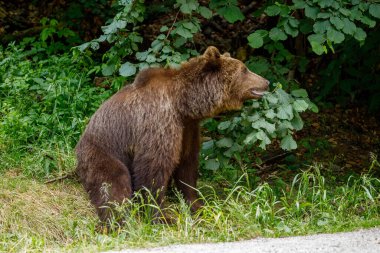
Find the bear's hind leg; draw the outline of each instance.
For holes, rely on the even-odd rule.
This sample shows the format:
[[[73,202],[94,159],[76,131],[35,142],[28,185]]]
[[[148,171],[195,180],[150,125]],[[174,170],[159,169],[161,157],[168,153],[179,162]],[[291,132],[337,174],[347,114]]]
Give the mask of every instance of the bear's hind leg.
[[[92,203],[96,208],[98,214],[101,221],[107,221],[111,216],[110,203],[115,202],[122,203],[124,199],[132,197],[132,187],[130,174],[128,169],[124,163],[111,154],[107,152],[102,148],[92,143],[86,143],[83,141],[77,148],[78,163],[77,168],[77,172],[83,185],[89,196]]]

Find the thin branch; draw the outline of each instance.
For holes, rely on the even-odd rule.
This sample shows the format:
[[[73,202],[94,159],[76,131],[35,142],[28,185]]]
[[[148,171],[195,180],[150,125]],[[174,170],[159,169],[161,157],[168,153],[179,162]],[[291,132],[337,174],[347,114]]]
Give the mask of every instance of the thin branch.
[[[73,172],[68,174],[55,178],[45,181],[45,184],[49,184],[54,182],[63,180],[64,179],[70,179],[74,178],[76,174],[74,173],[76,172]]]
[[[166,38],[167,40],[170,34],[173,29],[174,25],[175,24],[177,19],[180,12],[180,10],[177,11],[179,12],[177,12],[174,20],[172,24],[167,33]]]
[[[258,3],[255,1],[252,2],[242,10],[242,13],[245,15],[253,9],[256,7],[254,6]]]

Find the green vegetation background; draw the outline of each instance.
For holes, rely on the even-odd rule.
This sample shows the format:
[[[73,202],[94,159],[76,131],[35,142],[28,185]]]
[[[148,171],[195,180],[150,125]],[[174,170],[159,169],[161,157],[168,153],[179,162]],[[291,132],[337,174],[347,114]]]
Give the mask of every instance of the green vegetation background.
[[[295,0],[291,1],[199,1],[195,0],[151,1],[134,0],[112,1],[93,0],[89,1],[63,1],[47,8],[40,8],[45,2],[18,1],[18,9],[11,3],[0,4],[0,16],[6,25],[1,29],[0,68],[0,173],[5,178],[1,180],[0,251],[38,250],[55,247],[106,249],[131,245],[144,246],[177,242],[232,240],[251,237],[259,234],[268,235],[300,234],[323,231],[334,231],[379,224],[379,167],[375,146],[365,174],[336,176],[331,167],[323,168],[314,164],[312,157],[291,169],[294,180],[277,178],[269,180],[270,184],[263,183],[257,173],[268,153],[265,149],[290,151],[297,149],[302,141],[293,136],[304,127],[302,113],[309,110],[309,115],[329,106],[365,107],[370,115],[378,115],[380,108],[379,60],[380,46],[379,28],[380,4],[376,1]],[[70,178],[50,185],[43,184],[44,180],[72,173],[75,167],[73,148],[90,117],[102,102],[127,83],[131,82],[138,71],[147,67],[177,67],[181,62],[201,53],[209,45],[214,45],[246,63],[248,68],[272,81],[272,90],[260,102],[248,101],[242,111],[226,114],[203,122],[204,141],[201,153],[201,168],[204,198],[207,204],[201,216],[192,217],[179,196],[172,196],[174,204],[167,209],[179,218],[176,226],[152,226],[140,210],[145,205],[137,205],[128,213],[129,220],[110,235],[97,231],[94,214],[78,184]]]

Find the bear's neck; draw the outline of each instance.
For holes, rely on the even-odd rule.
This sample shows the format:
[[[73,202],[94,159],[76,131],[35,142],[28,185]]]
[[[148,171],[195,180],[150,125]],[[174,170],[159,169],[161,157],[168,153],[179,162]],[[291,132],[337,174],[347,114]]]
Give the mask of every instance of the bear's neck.
[[[213,73],[202,71],[202,65],[188,64],[179,69],[175,78],[178,85],[175,85],[177,89],[177,107],[183,118],[188,119],[200,120],[215,116],[218,112],[222,104],[222,97],[225,92],[222,87],[223,82],[217,72]]]

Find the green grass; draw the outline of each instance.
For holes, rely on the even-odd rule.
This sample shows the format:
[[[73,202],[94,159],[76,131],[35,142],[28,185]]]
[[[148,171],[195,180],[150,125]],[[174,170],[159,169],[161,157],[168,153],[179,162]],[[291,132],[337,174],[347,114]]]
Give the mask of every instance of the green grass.
[[[380,226],[380,180],[368,174],[349,177],[347,181],[339,185],[322,176],[320,167],[314,166],[295,176],[293,181],[281,187],[263,183],[251,190],[245,186],[244,177],[233,187],[226,189],[214,189],[203,182],[200,192],[206,205],[198,214],[191,215],[188,207],[178,195],[172,196],[164,211],[177,219],[173,225],[160,224],[156,225],[151,224],[148,209],[156,207],[136,200],[128,201],[118,209],[122,211],[117,215],[125,218],[122,224],[112,223],[113,230],[107,233],[101,232],[95,213],[82,188],[75,180],[65,180],[46,185],[41,179],[37,180],[25,175],[23,169],[13,169],[3,170],[0,185],[0,250],[5,252],[34,251],[94,251],[135,247],[146,247],[179,243],[232,241],[264,236],[272,237],[352,230],[361,227]],[[67,154],[61,166],[71,166],[74,160],[71,154]],[[371,168],[372,172],[379,169],[377,161]],[[29,166],[33,164],[31,159],[20,166]]]

